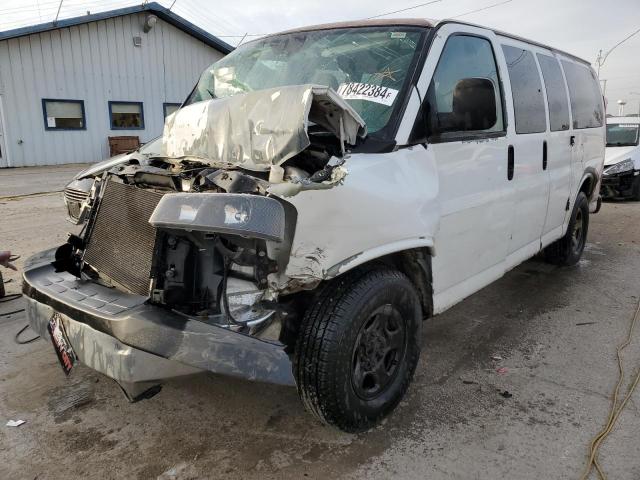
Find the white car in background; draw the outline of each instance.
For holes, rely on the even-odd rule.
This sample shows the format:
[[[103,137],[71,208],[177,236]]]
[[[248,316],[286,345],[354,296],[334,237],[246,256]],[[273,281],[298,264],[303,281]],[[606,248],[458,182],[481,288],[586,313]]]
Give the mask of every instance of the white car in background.
[[[631,198],[640,201],[640,149],[639,145],[640,129],[640,117],[609,117],[607,121],[607,141],[605,157],[605,169],[603,173],[601,192],[603,198]]]

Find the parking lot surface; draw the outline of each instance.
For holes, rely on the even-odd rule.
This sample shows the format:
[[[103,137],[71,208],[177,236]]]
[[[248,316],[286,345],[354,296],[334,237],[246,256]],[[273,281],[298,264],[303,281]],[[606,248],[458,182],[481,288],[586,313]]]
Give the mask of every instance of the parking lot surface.
[[[303,410],[294,389],[241,381],[206,373],[166,383],[158,396],[134,404],[128,403],[114,382],[80,365],[66,378],[49,342],[41,339],[27,345],[15,344],[14,335],[26,322],[23,312],[0,319],[0,479],[109,478],[283,478],[522,479],[579,478],[585,464],[588,443],[605,423],[616,378],[615,347],[624,339],[640,292],[640,204],[631,202],[605,203],[600,213],[591,217],[589,240],[584,257],[576,267],[560,269],[535,258],[425,325],[421,360],[407,397],[392,416],[369,434],[348,435],[323,426]],[[42,249],[62,243],[73,226],[65,221],[61,193],[0,199],[1,224],[0,249],[9,249],[25,258]],[[602,449],[600,463],[611,479],[640,479],[638,443],[640,395],[637,391]],[[2,171],[0,197],[60,190],[41,179],[41,186],[19,181],[28,169]],[[629,375],[640,369],[640,331],[624,357]],[[20,291],[19,275],[4,271],[8,293]],[[0,314],[20,308],[22,300],[0,303]],[[19,428],[4,426],[9,419],[26,420]]]

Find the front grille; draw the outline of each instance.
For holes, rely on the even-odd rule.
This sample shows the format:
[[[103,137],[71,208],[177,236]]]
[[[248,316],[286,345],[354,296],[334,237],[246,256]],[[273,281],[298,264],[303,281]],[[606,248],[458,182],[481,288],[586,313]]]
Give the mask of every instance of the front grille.
[[[104,187],[104,193],[89,231],[84,257],[84,261],[100,273],[131,292],[142,295],[147,295],[149,290],[150,277],[156,237],[156,230],[147,222],[163,194],[109,180]]]
[[[70,188],[65,188],[64,193],[65,203],[67,207],[68,216],[77,222],[79,218],[81,213],[82,204],[88,196],[88,192],[83,191]]]
[[[85,191],[74,189],[67,187],[64,191],[65,200],[81,203],[87,198],[89,193]]]
[[[82,208],[82,204],[77,202],[67,201],[66,203],[68,216],[72,219],[77,222],[79,220]]]

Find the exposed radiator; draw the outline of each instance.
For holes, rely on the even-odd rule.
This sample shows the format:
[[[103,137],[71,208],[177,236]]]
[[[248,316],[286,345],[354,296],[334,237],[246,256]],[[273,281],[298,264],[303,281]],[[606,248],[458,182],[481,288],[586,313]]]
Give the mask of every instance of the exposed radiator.
[[[150,277],[157,231],[147,222],[163,194],[109,180],[106,184],[103,196],[90,229],[84,256],[84,261],[103,275],[133,293],[144,295],[149,294]]]

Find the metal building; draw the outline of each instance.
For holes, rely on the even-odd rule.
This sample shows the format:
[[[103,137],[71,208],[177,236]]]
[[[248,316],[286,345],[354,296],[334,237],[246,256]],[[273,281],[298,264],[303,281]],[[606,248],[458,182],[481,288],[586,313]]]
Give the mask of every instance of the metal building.
[[[231,51],[232,47],[156,3],[136,6],[8,31],[0,32],[0,167],[43,165],[98,161],[109,156],[109,137],[127,136],[138,137],[143,144],[161,134],[165,116],[185,100],[204,68]]]

